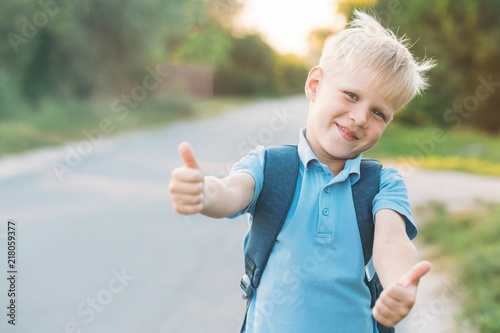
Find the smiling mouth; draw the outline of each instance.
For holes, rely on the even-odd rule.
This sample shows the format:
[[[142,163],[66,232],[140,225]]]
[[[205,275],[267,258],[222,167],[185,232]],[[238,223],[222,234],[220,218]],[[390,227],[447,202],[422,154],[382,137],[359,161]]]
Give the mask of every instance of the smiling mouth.
[[[359,139],[354,132],[349,129],[338,124],[336,124],[340,131],[348,136],[348,137],[354,139],[352,140],[356,140]]]

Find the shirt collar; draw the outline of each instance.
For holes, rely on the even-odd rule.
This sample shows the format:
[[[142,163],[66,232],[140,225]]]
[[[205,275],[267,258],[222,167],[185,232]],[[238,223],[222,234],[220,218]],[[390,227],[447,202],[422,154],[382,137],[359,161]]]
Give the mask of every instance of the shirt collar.
[[[325,167],[317,158],[311,149],[305,137],[306,133],[306,126],[300,130],[299,134],[299,138],[298,151],[299,157],[305,169],[307,169],[309,163],[312,162]],[[348,159],[345,164],[344,168],[335,178],[339,177],[339,180],[345,180],[349,176],[352,184],[356,183],[360,177],[360,165],[362,157],[362,153],[356,157],[352,159]]]

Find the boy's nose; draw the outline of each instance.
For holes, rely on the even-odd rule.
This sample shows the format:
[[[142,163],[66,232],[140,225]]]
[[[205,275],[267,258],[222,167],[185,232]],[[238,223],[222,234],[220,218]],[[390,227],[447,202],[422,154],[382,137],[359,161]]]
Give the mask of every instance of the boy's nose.
[[[369,114],[370,113],[365,110],[360,108],[357,108],[350,111],[350,118],[354,121],[355,125],[361,127],[366,128],[368,124],[368,120]]]

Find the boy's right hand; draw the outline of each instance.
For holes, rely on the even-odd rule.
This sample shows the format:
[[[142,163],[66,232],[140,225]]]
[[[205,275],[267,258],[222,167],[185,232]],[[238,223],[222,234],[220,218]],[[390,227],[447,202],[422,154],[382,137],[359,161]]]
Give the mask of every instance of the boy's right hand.
[[[184,162],[184,166],[177,168],[172,171],[169,187],[171,194],[174,210],[179,213],[187,215],[200,213],[203,208],[204,184],[204,176],[191,147],[188,142],[182,142],[179,146],[179,153]]]

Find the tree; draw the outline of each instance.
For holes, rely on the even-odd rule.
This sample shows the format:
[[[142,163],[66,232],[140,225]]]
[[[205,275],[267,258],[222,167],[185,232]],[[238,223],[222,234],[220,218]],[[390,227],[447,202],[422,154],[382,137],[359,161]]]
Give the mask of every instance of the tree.
[[[34,1],[24,0],[3,0],[0,24],[0,35],[8,37],[0,40],[1,67],[20,87],[23,97],[35,104],[42,98],[65,95],[71,98],[86,98],[95,93],[115,93],[133,80],[139,80],[144,74],[144,67],[153,62],[168,59],[169,53],[165,41],[173,36],[184,37],[186,27],[192,22],[196,15],[203,15],[207,10],[206,1],[200,0],[161,1],[109,0],[66,1],[50,0]]]

